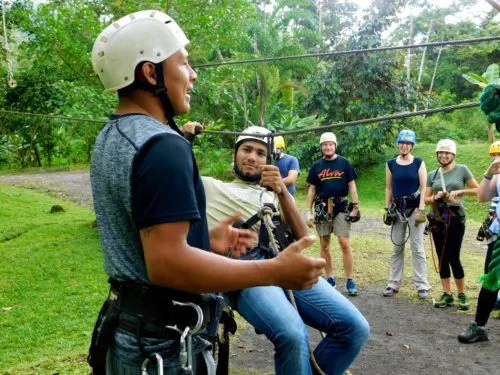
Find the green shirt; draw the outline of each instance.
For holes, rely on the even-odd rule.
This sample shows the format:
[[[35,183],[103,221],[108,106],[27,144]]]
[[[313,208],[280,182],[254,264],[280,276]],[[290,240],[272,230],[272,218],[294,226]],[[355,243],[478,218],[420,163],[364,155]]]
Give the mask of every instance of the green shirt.
[[[464,189],[467,187],[467,183],[473,176],[471,172],[467,166],[463,164],[456,164],[453,169],[447,172],[443,172],[443,177],[447,193],[448,192]],[[440,174],[436,168],[428,173],[427,182],[426,186],[432,188],[433,195],[440,191],[444,190],[442,186]],[[463,201],[463,196],[459,196],[453,201],[448,201],[447,206],[458,206],[459,208],[458,214],[465,217],[465,211]]]

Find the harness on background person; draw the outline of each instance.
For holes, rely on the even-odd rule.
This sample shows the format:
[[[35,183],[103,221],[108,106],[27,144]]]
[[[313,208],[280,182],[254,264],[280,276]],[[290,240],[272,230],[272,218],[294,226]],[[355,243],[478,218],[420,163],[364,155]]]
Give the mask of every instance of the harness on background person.
[[[136,283],[131,281],[122,282],[109,278],[110,292],[101,309],[93,331],[91,343],[87,360],[92,369],[94,375],[105,375],[106,355],[113,340],[116,329],[120,328],[137,336],[141,352],[145,358],[142,364],[142,373],[147,375],[147,368],[150,362],[156,361],[158,368],[163,371],[163,360],[162,353],[146,353],[143,344],[142,337],[170,340],[179,340],[180,350],[179,359],[182,371],[186,374],[192,373],[192,354],[191,340],[194,335],[199,335],[211,342],[215,340],[217,333],[217,326],[224,307],[224,298],[214,294],[193,294],[172,289]]]
[[[416,191],[408,196],[404,196],[400,198],[395,198],[394,195],[391,199],[391,204],[384,215],[383,220],[386,225],[391,226],[391,233],[390,235],[391,241],[395,246],[399,246],[403,245],[407,242],[410,237],[411,233],[411,229],[408,221],[408,217],[412,215],[415,209],[417,208],[420,197],[420,192]],[[393,236],[394,224],[398,222],[404,223],[408,229],[408,234],[406,238],[405,237],[401,243],[395,243]]]
[[[314,200],[315,211],[314,222],[316,224],[333,221],[333,220],[338,213],[348,213],[349,206],[347,202],[347,197],[334,197],[324,198],[317,196]],[[354,207],[351,203],[351,212]]]

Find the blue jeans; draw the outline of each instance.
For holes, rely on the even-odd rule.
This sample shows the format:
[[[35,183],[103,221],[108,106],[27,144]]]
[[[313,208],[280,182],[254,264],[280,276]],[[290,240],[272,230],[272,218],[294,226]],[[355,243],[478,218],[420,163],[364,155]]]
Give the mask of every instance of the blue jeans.
[[[141,374],[141,366],[145,357],[155,353],[161,354],[163,361],[163,371],[165,375],[177,375],[182,373],[181,365],[179,361],[179,342],[175,340],[164,340],[142,337],[142,344],[145,356],[142,354],[137,336],[129,333],[118,328],[115,334],[115,339],[108,351],[106,361],[106,375],[136,375]],[[196,335],[193,339],[193,374],[215,374],[215,364],[210,352],[211,347],[209,343]],[[149,375],[157,375],[157,366],[156,361],[152,361],[147,369]]]
[[[321,278],[310,290],[293,291],[298,310],[298,313],[289,301],[285,292],[282,288],[270,286],[249,288],[241,291],[237,299],[237,307],[240,314],[255,328],[265,334],[275,347],[275,374],[312,374],[309,361],[308,336],[306,324],[327,334],[314,351],[314,357],[325,374],[342,374],[349,367],[363,347],[370,333],[369,325],[365,318],[353,304],[339,292],[328,284],[325,279]]]

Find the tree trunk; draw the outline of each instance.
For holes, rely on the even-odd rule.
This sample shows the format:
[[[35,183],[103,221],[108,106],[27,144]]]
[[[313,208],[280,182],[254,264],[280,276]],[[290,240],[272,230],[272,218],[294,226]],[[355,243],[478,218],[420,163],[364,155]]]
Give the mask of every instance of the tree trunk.
[[[440,58],[443,48],[443,46],[442,45],[439,49],[438,54],[435,65],[432,78],[427,97],[425,110],[426,109],[427,111],[429,104],[429,100],[432,93],[434,83],[437,71]]]
[[[407,51],[407,59],[406,63],[407,75],[407,90],[406,88],[407,101],[409,102],[414,99],[411,94],[412,90],[411,79],[411,60],[412,50],[409,48]],[[410,24],[409,37],[408,44],[411,45],[413,44],[414,34],[414,23],[413,10],[411,6],[410,8]],[[415,111],[416,109],[414,106],[413,110]]]
[[[495,140],[494,129],[494,125],[493,123],[489,123],[488,126],[488,139],[490,143],[493,143]]]
[[[422,58],[421,60],[419,72],[417,81],[420,86],[423,70],[425,62],[425,57],[427,49],[427,47],[425,47],[422,54]],[[425,43],[429,43],[431,32],[432,34],[433,21],[432,19],[429,23],[429,27],[427,36],[426,41]]]

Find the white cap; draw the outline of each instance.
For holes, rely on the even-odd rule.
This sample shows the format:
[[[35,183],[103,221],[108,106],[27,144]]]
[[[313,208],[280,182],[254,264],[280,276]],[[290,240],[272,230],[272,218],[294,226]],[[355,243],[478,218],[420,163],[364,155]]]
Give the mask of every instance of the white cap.
[[[320,145],[324,142],[330,141],[335,143],[336,146],[337,144],[337,140],[335,134],[331,132],[324,132],[320,137]]]
[[[449,139],[441,139],[437,144],[436,149],[436,153],[439,152],[448,152],[454,154],[456,157],[456,144],[453,140]]]
[[[134,82],[135,69],[139,63],[146,61],[156,64],[165,60],[190,42],[181,29],[173,19],[166,14],[155,10],[146,10],[137,12],[126,16],[114,22],[101,32],[95,41],[92,52],[92,63],[94,71],[99,77],[106,91],[113,92],[128,86]]]
[[[250,126],[242,132],[242,134],[238,137],[234,147],[236,150],[242,142],[250,140],[260,142],[267,146],[269,143],[269,136],[272,132],[270,130],[262,127],[256,126]]]

